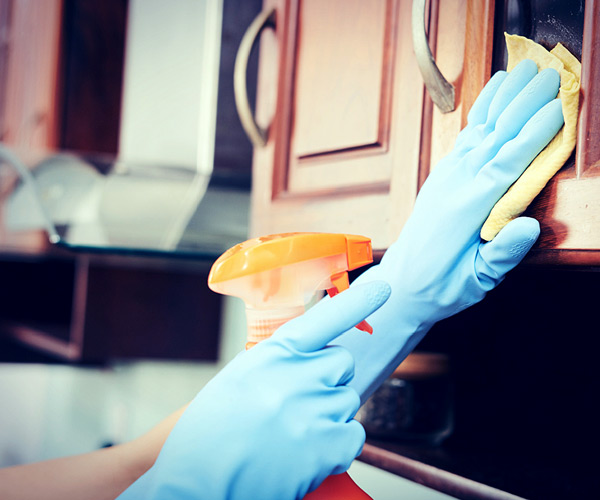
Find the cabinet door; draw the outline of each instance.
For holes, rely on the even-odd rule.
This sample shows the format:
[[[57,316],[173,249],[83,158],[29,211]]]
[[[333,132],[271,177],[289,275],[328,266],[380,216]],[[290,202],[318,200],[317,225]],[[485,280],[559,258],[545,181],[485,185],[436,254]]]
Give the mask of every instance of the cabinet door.
[[[254,161],[252,234],[261,234],[289,231],[323,231],[360,233],[371,237],[378,248],[385,248],[395,237],[410,211],[416,194],[423,93],[423,88],[410,43],[410,2],[398,0],[280,0],[266,3],[265,7],[276,6],[276,36],[264,36],[261,45],[257,117],[269,122],[269,110],[275,110],[266,147],[255,150]]]
[[[434,109],[425,91],[413,50],[411,22],[411,0],[266,0],[265,8],[276,7],[276,30],[263,35],[260,56],[257,119],[263,126],[271,124],[266,147],[256,149],[254,155],[252,233],[256,235],[288,231],[325,231],[358,233],[371,237],[375,249],[385,249],[395,240],[412,209],[419,185],[429,172],[429,162],[440,157],[461,128],[470,104],[490,75],[492,1],[483,2],[452,0],[432,2],[428,21],[431,48],[441,56],[440,67],[457,90],[456,111],[443,116]],[[483,44],[490,47],[489,57],[470,57]]]
[[[0,140],[19,150],[52,150],[57,148],[81,151],[117,153],[121,97],[121,87],[127,5],[127,0],[119,0],[104,2],[82,2],[75,0],[0,0],[0,127]]]

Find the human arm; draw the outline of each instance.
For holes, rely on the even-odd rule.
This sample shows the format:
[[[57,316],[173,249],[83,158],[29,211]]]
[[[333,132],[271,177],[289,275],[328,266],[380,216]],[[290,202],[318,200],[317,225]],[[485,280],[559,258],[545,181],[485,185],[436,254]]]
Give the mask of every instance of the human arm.
[[[558,74],[552,69],[537,73],[537,66],[531,61],[523,61],[511,73],[499,72],[489,82],[470,111],[467,127],[460,133],[453,151],[435,167],[418,195],[413,212],[395,243],[387,251],[378,265],[372,267],[357,279],[355,283],[384,278],[391,284],[392,294],[388,302],[368,319],[374,330],[373,336],[358,335],[351,330],[332,342],[347,348],[356,359],[356,373],[350,385],[356,389],[364,402],[381,383],[412,350],[434,324],[478,302],[504,278],[505,274],[517,265],[535,242],[539,234],[539,224],[533,219],[522,217],[511,222],[490,242],[484,242],[479,235],[481,227],[494,205],[562,126],[563,119],[560,100],[555,99],[559,84]]]
[[[83,454],[0,469],[0,488],[2,500],[31,500],[35,499],[54,500],[112,500],[150,468],[154,462],[166,438],[185,409],[184,407],[169,416],[148,432],[133,441]]]

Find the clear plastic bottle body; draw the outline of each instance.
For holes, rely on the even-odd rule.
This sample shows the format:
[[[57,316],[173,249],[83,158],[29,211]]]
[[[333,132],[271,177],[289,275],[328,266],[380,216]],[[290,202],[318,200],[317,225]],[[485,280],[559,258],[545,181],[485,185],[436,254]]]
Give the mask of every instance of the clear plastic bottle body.
[[[246,310],[247,334],[247,341],[246,348],[251,347],[257,343],[268,338],[282,325],[292,319],[304,313],[305,309],[304,305],[296,306],[283,307],[275,309],[257,309],[247,305]]]
[[[271,336],[284,323],[302,314],[305,310],[305,306],[314,297],[315,292],[333,287],[331,277],[345,271],[347,266],[345,255],[339,254],[300,262],[213,284],[211,288],[221,293],[241,298],[246,304],[247,336],[248,347]]]

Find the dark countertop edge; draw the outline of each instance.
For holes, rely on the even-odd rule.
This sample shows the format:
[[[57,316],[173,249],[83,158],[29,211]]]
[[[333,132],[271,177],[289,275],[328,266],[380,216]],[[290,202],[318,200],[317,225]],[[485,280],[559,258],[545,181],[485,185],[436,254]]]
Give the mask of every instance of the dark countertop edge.
[[[384,449],[371,444],[366,443],[358,460],[405,478],[422,485],[463,500],[523,500],[523,498],[471,480]]]

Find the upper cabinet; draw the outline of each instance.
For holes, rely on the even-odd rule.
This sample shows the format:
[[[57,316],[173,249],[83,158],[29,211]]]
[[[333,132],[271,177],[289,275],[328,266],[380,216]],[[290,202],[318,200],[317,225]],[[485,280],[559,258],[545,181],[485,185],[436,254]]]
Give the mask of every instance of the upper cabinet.
[[[20,151],[31,150],[65,149],[115,154],[118,145],[124,48],[128,0],[114,0],[102,2],[81,2],[74,0],[49,0],[37,2],[0,0],[0,28],[2,35],[0,57],[0,141]]]
[[[266,145],[255,147],[253,167],[252,235],[294,231],[324,231],[357,233],[371,237],[375,248],[382,251],[395,240],[412,209],[418,190],[434,165],[452,149],[457,134],[465,125],[468,111],[491,74],[498,53],[504,51],[502,32],[506,30],[532,37],[542,44],[560,41],[543,38],[541,26],[560,27],[572,20],[560,18],[570,9],[543,14],[552,2],[531,2],[456,0],[422,2],[418,0],[265,0],[264,9],[272,29],[261,31],[256,121],[266,132]],[[529,261],[547,263],[600,264],[600,213],[598,168],[600,149],[591,139],[598,114],[593,112],[598,101],[592,83],[600,72],[592,42],[599,27],[597,2],[587,0],[585,7],[585,31],[568,34],[582,40],[582,108],[576,157],[551,182],[526,213],[540,219],[543,234]],[[419,38],[425,39],[442,76],[454,89],[453,111],[443,111],[431,100],[415,54],[427,56],[427,47],[419,46]],[[505,14],[520,6],[522,18],[517,30],[506,22]],[[425,2],[424,19],[413,19],[413,11]],[[422,22],[426,36],[412,32]],[[574,15],[583,16],[574,5]]]
[[[420,22],[427,32],[441,71],[455,88],[455,111],[443,115],[431,102],[424,88],[412,41],[412,2],[405,0],[291,0],[265,1],[265,10],[274,9],[274,31],[265,31],[261,40],[257,113],[257,122],[269,130],[266,146],[255,148],[254,160],[252,233],[256,235],[289,231],[324,231],[357,233],[371,236],[375,249],[384,249],[394,241],[410,213],[419,187],[429,170],[429,164],[447,151],[463,123],[470,104],[484,84],[491,68],[492,12],[490,2],[463,2],[456,0],[434,3]],[[471,57],[474,48],[486,47],[484,56]]]

